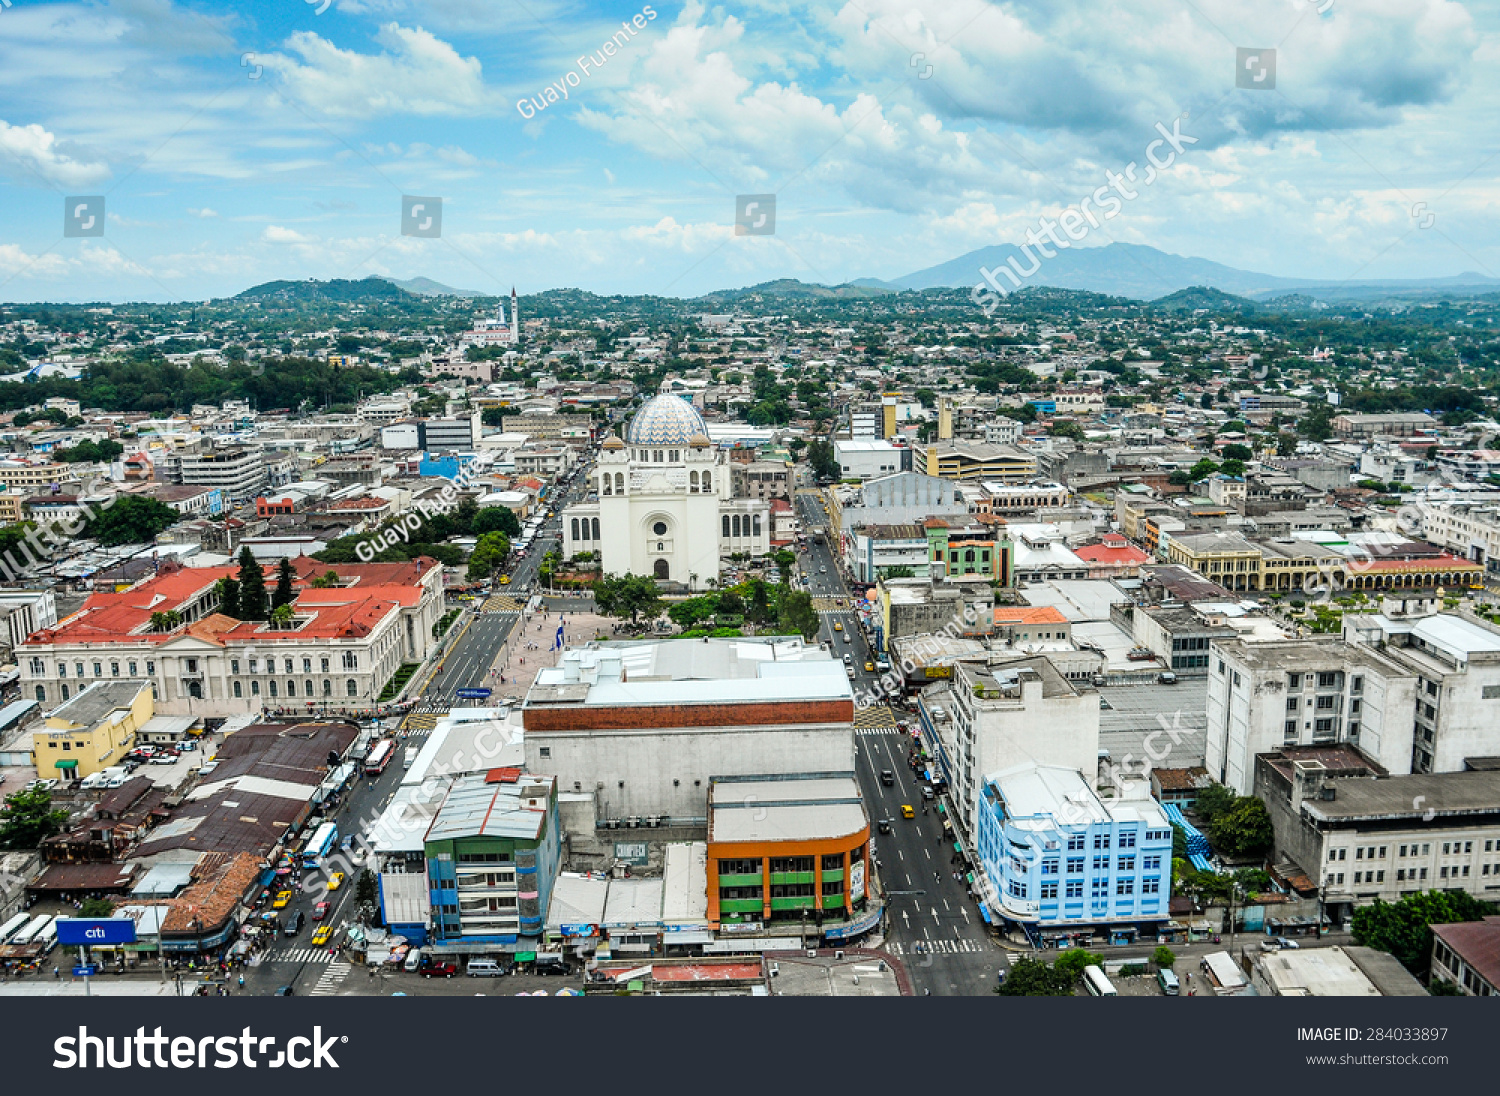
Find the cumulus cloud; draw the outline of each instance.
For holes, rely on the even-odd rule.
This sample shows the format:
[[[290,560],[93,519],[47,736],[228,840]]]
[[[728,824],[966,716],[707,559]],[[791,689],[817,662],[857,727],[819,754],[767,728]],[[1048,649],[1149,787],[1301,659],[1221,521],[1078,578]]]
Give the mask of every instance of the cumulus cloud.
[[[264,242],[276,244],[310,244],[316,242],[316,238],[279,225],[269,225],[264,228],[261,237]]]
[[[12,171],[19,177],[27,175],[53,185],[71,188],[96,185],[109,177],[111,171],[106,163],[78,160],[60,150],[57,136],[40,125],[15,126],[0,120],[0,150],[26,171],[13,166]],[[0,164],[5,162],[6,157],[0,157]]]

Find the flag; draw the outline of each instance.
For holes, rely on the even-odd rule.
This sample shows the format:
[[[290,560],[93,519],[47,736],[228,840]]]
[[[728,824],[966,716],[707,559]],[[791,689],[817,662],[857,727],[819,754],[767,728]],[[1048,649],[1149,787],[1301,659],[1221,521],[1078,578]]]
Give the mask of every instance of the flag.
[[[559,650],[563,648],[564,630],[563,623],[559,623],[556,633],[552,650]]]

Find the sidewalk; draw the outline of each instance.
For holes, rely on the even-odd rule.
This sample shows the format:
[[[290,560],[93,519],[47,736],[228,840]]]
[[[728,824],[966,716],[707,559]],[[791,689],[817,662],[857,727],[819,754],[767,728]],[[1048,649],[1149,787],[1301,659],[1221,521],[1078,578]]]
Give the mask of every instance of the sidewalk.
[[[490,686],[497,696],[524,698],[541,669],[557,665],[560,652],[552,650],[559,622],[564,626],[564,646],[577,646],[598,639],[607,641],[619,638],[611,632],[618,620],[587,611],[549,611],[545,609],[520,619],[494,660],[490,672]]]

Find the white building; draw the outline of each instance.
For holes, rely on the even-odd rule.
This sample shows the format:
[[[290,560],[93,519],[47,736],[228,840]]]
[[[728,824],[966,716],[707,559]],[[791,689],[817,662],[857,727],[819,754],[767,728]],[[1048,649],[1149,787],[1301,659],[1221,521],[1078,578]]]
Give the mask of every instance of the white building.
[[[834,455],[841,467],[843,479],[866,480],[903,471],[903,460],[909,461],[910,450],[903,446],[897,446],[888,441],[871,438],[834,439]]]
[[[563,511],[564,559],[582,552],[601,552],[603,573],[644,575],[694,588],[719,575],[721,558],[737,553],[760,556],[770,551],[769,504],[763,500],[733,499],[728,461],[709,441],[702,416],[688,402],[674,395],[658,395],[644,404],[631,421],[625,441],[613,437],[603,443],[595,472],[596,501],[571,506]]]

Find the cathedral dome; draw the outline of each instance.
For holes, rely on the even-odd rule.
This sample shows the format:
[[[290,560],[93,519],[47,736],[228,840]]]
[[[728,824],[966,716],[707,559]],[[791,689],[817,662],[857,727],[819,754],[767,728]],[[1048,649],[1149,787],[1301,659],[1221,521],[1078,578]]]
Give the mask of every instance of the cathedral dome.
[[[694,435],[707,435],[706,425],[700,413],[689,403],[676,395],[661,394],[645,402],[630,423],[627,439],[630,444],[649,446],[678,445],[687,446]]]

